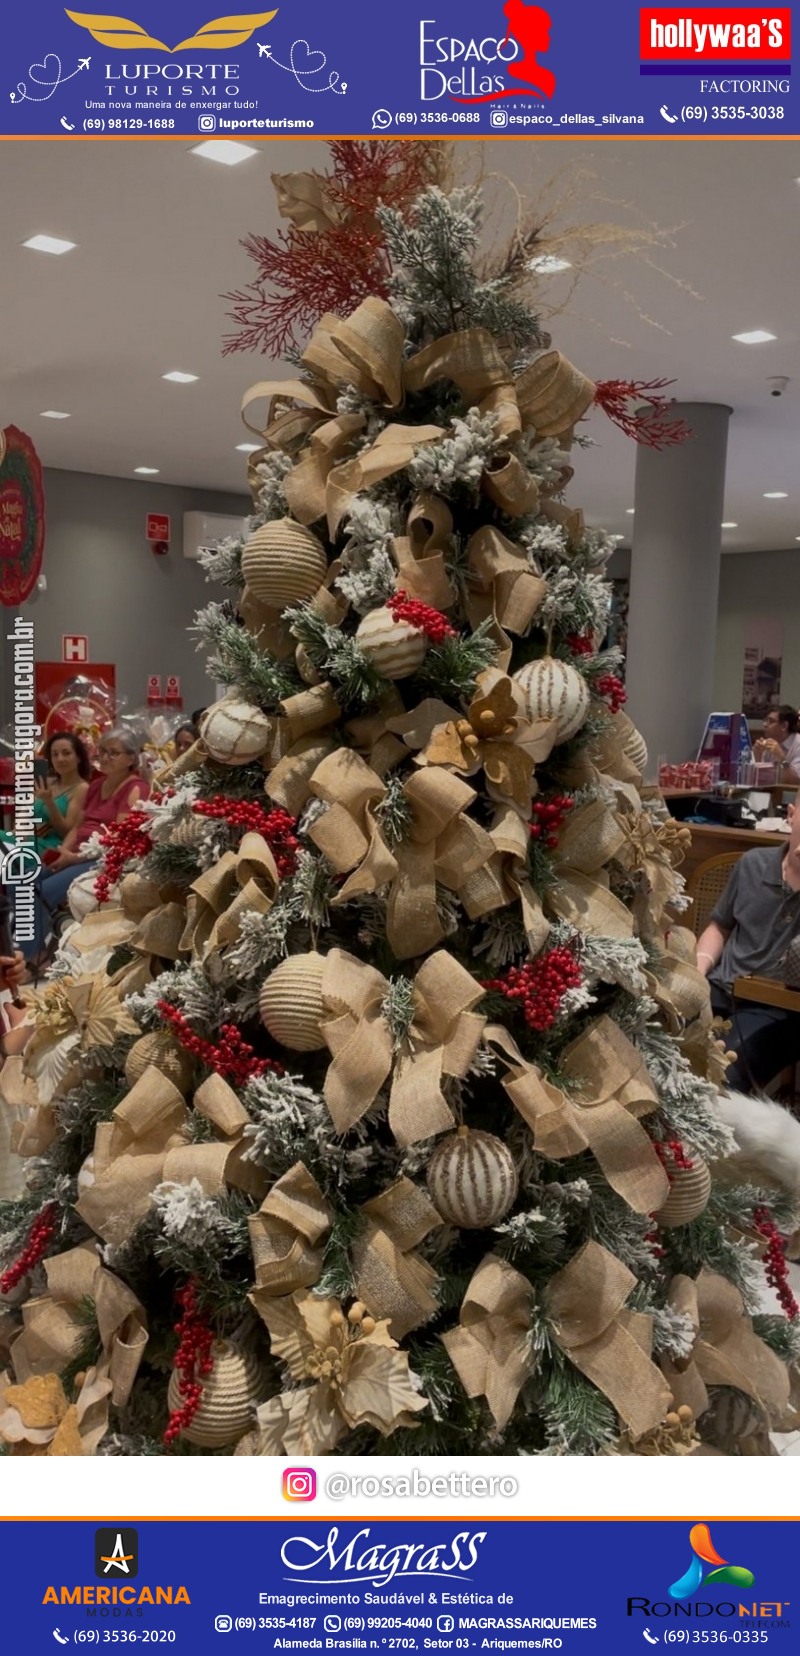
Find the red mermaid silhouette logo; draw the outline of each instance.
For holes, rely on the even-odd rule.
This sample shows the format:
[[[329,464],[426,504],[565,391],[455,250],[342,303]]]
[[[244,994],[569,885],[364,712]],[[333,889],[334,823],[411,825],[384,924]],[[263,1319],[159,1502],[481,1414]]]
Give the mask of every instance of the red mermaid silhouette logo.
[[[535,93],[551,99],[555,90],[556,78],[552,71],[537,62],[537,54],[549,52],[551,21],[549,13],[540,6],[524,4],[524,0],[507,0],[503,10],[509,20],[504,45],[513,37],[520,48],[521,55],[508,65],[508,74],[516,79],[528,83]]]
[[[550,46],[551,17],[549,13],[539,5],[526,4],[524,0],[506,0],[503,10],[508,25],[502,48],[513,38],[518,48],[517,56],[506,64],[507,74],[523,84],[472,97],[454,97],[455,102],[474,104],[522,94],[550,99],[555,91],[556,77],[550,69],[537,61],[538,55],[548,53]]]

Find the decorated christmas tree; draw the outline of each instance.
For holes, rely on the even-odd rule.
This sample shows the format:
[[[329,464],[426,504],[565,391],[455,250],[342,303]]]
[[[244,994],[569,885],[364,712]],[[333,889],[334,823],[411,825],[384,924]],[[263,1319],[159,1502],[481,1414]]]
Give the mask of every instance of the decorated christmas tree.
[[[255,385],[244,404],[264,439],[249,468],[256,507],[244,539],[223,543],[206,564],[223,591],[196,619],[212,678],[227,687],[161,793],[107,835],[97,872],[72,887],[73,925],[43,986],[30,995],[34,1036],[2,1078],[29,1173],[25,1193],[0,1207],[1,1438],[11,1453],[677,1454],[764,1445],[767,1430],[794,1422],[790,1396],[800,1344],[780,1239],[796,1222],[786,1196],[735,1181],[734,1142],[716,1107],[726,1060],[687,927],[680,865],[686,832],[640,795],[647,751],[625,711],[618,655],[605,649],[610,541],[563,501],[575,432],[598,388],[553,348],[520,295],[520,245],[479,272],[481,200],[416,178],[414,196],[370,207],[370,268],[382,290],[317,320],[293,377]],[[347,193],[296,175],[280,185],[299,235],[320,241],[320,269],[337,262],[324,237],[347,230]],[[618,384],[610,390],[638,437],[671,440],[659,398],[654,421],[632,413]],[[758,1311],[765,1253],[775,1311]]]

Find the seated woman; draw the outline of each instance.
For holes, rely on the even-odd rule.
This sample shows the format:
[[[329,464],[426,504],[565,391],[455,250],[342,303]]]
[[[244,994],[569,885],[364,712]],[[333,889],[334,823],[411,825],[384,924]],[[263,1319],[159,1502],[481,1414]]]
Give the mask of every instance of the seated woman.
[[[41,883],[37,894],[35,936],[26,947],[26,959],[37,963],[43,953],[53,913],[65,900],[71,883],[76,877],[94,866],[93,860],[86,857],[83,848],[90,839],[128,814],[140,800],[148,797],[149,787],[140,777],[140,748],[133,734],[123,727],[117,727],[103,735],[98,747],[97,762],[100,773],[90,782],[79,819],[66,835],[61,849]]]
[[[53,735],[46,744],[42,754],[50,769],[47,781],[36,779],[37,798],[34,808],[36,827],[36,848],[40,855],[60,850],[63,839],[78,820],[93,773],[87,748],[81,739],[70,731]],[[0,833],[0,843],[13,843],[14,834]]]
[[[184,722],[175,729],[172,740],[175,752],[176,758],[180,757],[192,747],[197,739],[199,733],[195,725],[191,722]]]

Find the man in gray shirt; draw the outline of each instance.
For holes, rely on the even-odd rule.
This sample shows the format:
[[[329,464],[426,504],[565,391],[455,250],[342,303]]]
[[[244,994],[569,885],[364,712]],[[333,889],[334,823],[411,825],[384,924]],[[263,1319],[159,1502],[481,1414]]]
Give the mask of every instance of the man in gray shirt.
[[[784,982],[784,963],[789,945],[800,932],[800,809],[789,807],[790,831],[787,846],[758,848],[745,853],[734,866],[726,888],[696,946],[697,967],[709,978],[713,1011],[733,1021],[725,1043],[738,1055],[727,1076],[729,1086],[748,1092],[765,1086],[786,1066],[800,1060],[800,1014],[732,997],[732,985],[737,978],[752,975]]]

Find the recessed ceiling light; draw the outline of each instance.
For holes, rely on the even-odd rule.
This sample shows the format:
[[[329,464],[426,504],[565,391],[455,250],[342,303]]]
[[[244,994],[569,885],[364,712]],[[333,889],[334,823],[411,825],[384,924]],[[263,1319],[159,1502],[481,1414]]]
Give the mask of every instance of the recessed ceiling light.
[[[44,417],[56,419],[65,419],[71,417],[68,412],[52,410],[47,410],[45,411],[41,411],[40,417]]]
[[[626,511],[626,515],[635,515],[635,508],[627,508]]]
[[[135,474],[150,476],[159,474],[159,468],[155,468],[147,466],[140,466],[135,468]]]
[[[615,534],[610,537],[612,540],[620,542],[625,540],[624,534]]]
[[[730,521],[728,522],[724,522],[721,524],[721,528],[730,530],[738,527],[738,523]]]
[[[759,328],[748,332],[744,332],[731,336],[735,341],[746,344],[755,344],[773,341],[778,337],[772,333]]]
[[[263,444],[255,444],[246,442],[235,446],[238,452],[249,453],[254,453],[264,446]]]
[[[773,491],[769,492],[765,492],[762,498],[773,499],[783,499],[788,498],[787,492],[781,491]]]
[[[43,234],[38,234],[25,241],[22,245],[30,249],[44,252],[55,255],[60,255],[74,249],[77,243]]]
[[[191,152],[209,160],[228,166],[237,165],[257,153],[256,149],[240,142],[231,140],[214,140],[206,141],[192,147]]]
[[[528,264],[528,268],[539,274],[554,274],[562,272],[572,267],[571,262],[551,254],[542,254],[531,259]]]
[[[198,380],[199,376],[178,370],[174,370],[164,374],[162,378],[169,381],[182,384],[194,382]]]

